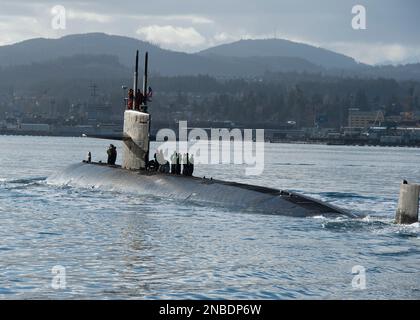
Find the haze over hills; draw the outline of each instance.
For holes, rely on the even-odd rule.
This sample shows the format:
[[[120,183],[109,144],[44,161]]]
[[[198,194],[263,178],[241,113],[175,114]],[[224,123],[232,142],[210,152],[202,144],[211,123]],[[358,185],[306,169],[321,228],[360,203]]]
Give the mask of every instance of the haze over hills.
[[[82,63],[88,63],[92,74],[115,75],[114,71],[106,67],[95,66],[99,70],[94,70],[91,63],[81,58],[88,56],[114,56],[118,60],[112,61],[132,70],[134,59],[134,53],[137,48],[142,52],[149,51],[151,72],[165,76],[191,75],[204,74],[221,77],[253,77],[260,76],[267,72],[302,72],[340,75],[374,77],[389,77],[399,79],[420,79],[420,65],[400,66],[396,67],[382,66],[375,67],[357,63],[353,58],[327,50],[308,45],[280,39],[254,40],[244,40],[222,45],[193,54],[166,50],[147,42],[132,38],[101,33],[88,33],[67,36],[57,39],[49,39],[37,38],[6,46],[0,46],[0,74],[0,78],[7,81],[6,74],[25,73],[20,66],[34,64],[41,64],[48,70],[42,70],[37,66],[33,66],[33,71],[48,73],[50,62],[52,69],[57,68],[56,64],[62,59],[75,56],[80,58]],[[77,63],[72,58],[71,63]],[[60,63],[66,63],[65,59]],[[28,72],[29,76],[34,73]]]

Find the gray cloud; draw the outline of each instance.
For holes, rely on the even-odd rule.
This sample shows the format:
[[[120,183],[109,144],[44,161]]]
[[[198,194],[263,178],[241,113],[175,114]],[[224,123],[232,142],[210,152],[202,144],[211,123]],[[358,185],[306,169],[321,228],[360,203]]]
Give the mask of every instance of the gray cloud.
[[[217,44],[243,38],[279,37],[321,46],[350,55],[361,61],[373,63],[384,60],[399,61],[412,56],[420,56],[419,25],[417,16],[420,11],[420,0],[319,0],[315,1],[299,0],[214,0],[210,1],[194,0],[164,0],[144,1],[140,0],[114,1],[65,1],[48,0],[20,1],[0,0],[0,44],[8,44],[34,37],[58,37],[66,34],[90,32],[104,32],[140,38],[159,43],[162,47],[193,52]],[[50,9],[55,5],[63,5],[67,11],[67,30],[52,30]],[[365,5],[367,12],[367,30],[353,30],[351,26],[352,15],[351,10],[355,4]]]

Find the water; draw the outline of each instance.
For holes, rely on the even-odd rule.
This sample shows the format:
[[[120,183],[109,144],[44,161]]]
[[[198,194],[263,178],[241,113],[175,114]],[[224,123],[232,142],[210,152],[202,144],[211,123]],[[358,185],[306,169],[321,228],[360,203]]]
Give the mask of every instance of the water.
[[[392,223],[399,191],[399,182],[403,179],[420,182],[420,149],[276,144],[265,144],[265,175],[252,178],[244,176],[243,167],[230,165],[196,167],[196,175],[232,180],[297,191],[367,215],[365,219],[296,218],[248,213],[226,209],[179,202],[160,198],[50,185],[46,183],[45,177],[69,164],[79,161],[91,150],[94,160],[105,160],[108,141],[77,138],[23,137],[0,137],[0,298],[36,299],[40,298],[65,299],[155,299],[160,298],[179,299],[214,298],[231,299],[351,299],[420,298],[420,223],[407,226],[397,226]],[[354,290],[352,268],[358,264],[366,269],[366,290]],[[66,288],[56,289],[52,288],[53,266],[64,266]]]

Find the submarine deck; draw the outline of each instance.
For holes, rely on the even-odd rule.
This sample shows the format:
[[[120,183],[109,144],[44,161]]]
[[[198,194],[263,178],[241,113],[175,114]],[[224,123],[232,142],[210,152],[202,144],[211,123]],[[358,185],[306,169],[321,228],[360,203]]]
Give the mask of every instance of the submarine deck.
[[[155,192],[166,194],[170,197],[226,204],[230,201],[237,204],[244,201],[243,206],[268,208],[271,212],[275,206],[280,207],[281,205],[277,202],[283,202],[282,207],[293,208],[298,207],[311,215],[323,214],[342,215],[353,217],[358,217],[357,215],[332,205],[313,198],[292,192],[255,185],[192,176],[176,175],[145,170],[127,170],[118,165],[109,165],[105,163],[92,162],[88,163],[84,160],[84,164],[105,169],[116,169],[129,176],[143,176],[155,181],[155,184],[159,186]],[[115,175],[109,177],[110,181],[116,179]],[[178,179],[184,179],[184,183],[179,184]],[[231,193],[231,200],[225,195]],[[92,176],[92,182],[98,178]],[[244,190],[242,195],[239,195],[240,190]],[[82,176],[86,175],[85,169]],[[145,180],[145,184],[150,183]],[[253,201],[247,198],[253,198]],[[102,185],[106,184],[101,181]]]

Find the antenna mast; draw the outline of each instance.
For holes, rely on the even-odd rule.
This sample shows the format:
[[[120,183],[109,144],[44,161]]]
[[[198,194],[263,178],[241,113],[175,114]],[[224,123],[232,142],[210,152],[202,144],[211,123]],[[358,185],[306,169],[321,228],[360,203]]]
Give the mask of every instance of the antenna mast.
[[[134,96],[133,106],[135,106],[135,102],[137,97],[138,81],[138,66],[139,52],[137,49],[136,54],[136,59],[134,75],[134,82],[133,86]]]
[[[144,97],[143,102],[143,110],[146,114],[147,113],[147,109],[148,91],[148,52],[146,52],[145,57],[144,75],[143,80],[143,95]]]

